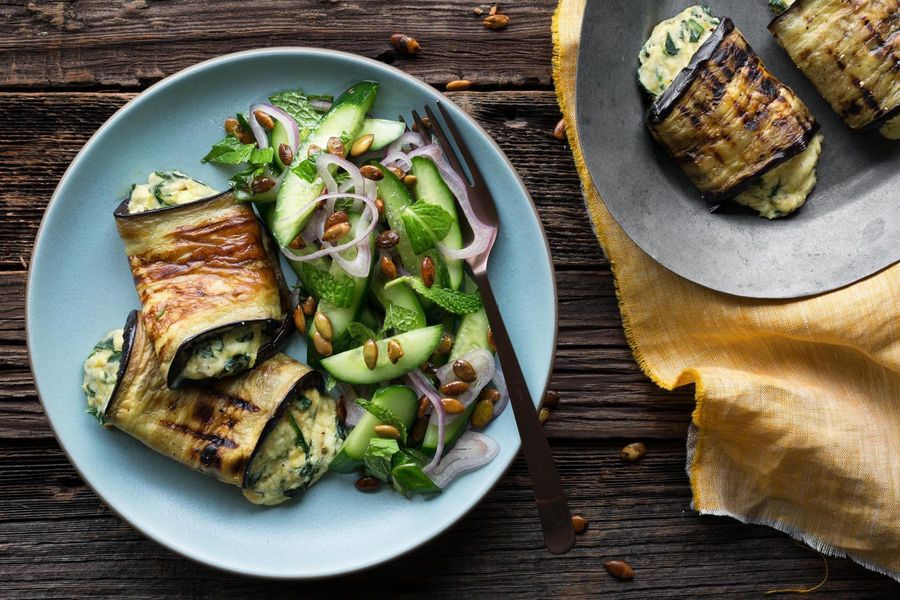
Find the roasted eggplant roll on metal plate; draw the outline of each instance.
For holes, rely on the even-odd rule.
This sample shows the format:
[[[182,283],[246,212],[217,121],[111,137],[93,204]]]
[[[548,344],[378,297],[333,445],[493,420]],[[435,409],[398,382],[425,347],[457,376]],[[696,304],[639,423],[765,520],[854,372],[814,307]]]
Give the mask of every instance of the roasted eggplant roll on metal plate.
[[[115,211],[117,228],[122,239],[142,307],[141,318],[162,365],[163,375],[169,387],[177,388],[185,381],[211,380],[244,372],[275,354],[290,332],[290,295],[282,275],[278,258],[265,230],[249,206],[236,202],[230,191],[195,201],[134,212],[133,199],[124,200]]]
[[[770,23],[769,30],[799,68],[811,81],[842,119],[854,130],[880,126],[883,122],[900,116],[900,2],[896,0],[797,0]]]
[[[337,422],[334,401],[318,389],[322,379],[316,371],[283,354],[277,354],[248,373],[217,381],[206,387],[192,386],[177,390],[167,388],[162,368],[142,320],[134,310],[129,316],[124,329],[111,332],[96,346],[84,365],[84,386],[89,409],[103,424],[122,430],[158,452],[194,469],[213,476],[226,483],[240,486],[248,499],[257,504],[277,504],[295,495],[315,482],[328,468],[343,438]]]
[[[746,189],[756,179],[807,149],[819,126],[808,109],[795,93],[771,74],[731,20],[726,17],[711,32],[701,29],[706,38],[669,85],[655,98],[646,115],[646,121],[653,135],[679,164],[712,209]],[[668,33],[663,52],[677,51],[677,45]],[[687,34],[694,38],[688,26]]]

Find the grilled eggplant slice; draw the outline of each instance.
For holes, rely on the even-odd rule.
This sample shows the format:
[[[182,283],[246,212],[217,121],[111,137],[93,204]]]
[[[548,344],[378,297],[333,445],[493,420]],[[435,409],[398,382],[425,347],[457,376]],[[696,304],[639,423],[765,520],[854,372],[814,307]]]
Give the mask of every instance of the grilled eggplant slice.
[[[186,381],[211,380],[244,372],[275,354],[291,330],[290,297],[273,244],[250,206],[238,203],[230,191],[193,202],[139,212],[129,212],[129,199],[124,200],[115,211],[117,228],[122,239],[142,307],[141,318],[161,362],[165,379],[169,387],[176,388]]]
[[[112,332],[97,345],[85,364],[85,387],[90,411],[108,426],[122,430],[156,451],[198,471],[211,475],[224,482],[242,487],[247,498],[258,504],[275,504],[283,501],[315,482],[327,469],[342,440],[333,400],[317,389],[322,380],[318,373],[284,354],[278,354],[251,371],[240,376],[220,380],[205,388],[193,386],[176,391],[166,386],[163,369],[137,311],[132,311],[123,330]]]
[[[883,122],[900,115],[900,2],[896,0],[797,0],[769,24],[769,30],[795,63],[849,127],[855,130],[881,126]]]
[[[730,19],[726,16],[692,56],[690,62],[652,103],[646,115],[646,121],[653,135],[677,162],[695,185],[712,210],[742,191],[753,181],[806,149],[818,129],[817,122],[796,94],[771,74]]]

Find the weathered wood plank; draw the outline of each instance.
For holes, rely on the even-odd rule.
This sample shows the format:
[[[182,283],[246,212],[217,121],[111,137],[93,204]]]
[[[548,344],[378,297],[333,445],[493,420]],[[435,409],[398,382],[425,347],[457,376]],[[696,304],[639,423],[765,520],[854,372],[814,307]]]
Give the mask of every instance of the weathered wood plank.
[[[549,437],[591,439],[615,437],[684,438],[694,401],[689,389],[671,393],[660,390],[640,372],[624,339],[609,271],[561,271],[556,272],[561,302],[558,351],[550,387],[560,392],[563,399],[546,426]],[[49,439],[52,434],[44,418],[35,393],[24,342],[24,296],[25,274],[21,272],[0,272],[0,418],[0,439]]]
[[[5,184],[0,190],[0,269],[22,269],[22,261],[29,258],[32,244],[46,204],[72,158],[99,126],[117,109],[135,95],[87,93],[0,94],[0,171]],[[567,145],[552,138],[550,133],[560,116],[553,92],[470,92],[457,93],[452,96],[484,126],[511,158],[537,204],[557,267],[608,268],[587,220],[575,170]]]
[[[813,585],[822,577],[823,565],[819,556],[771,529],[742,525],[730,519],[698,516],[689,510],[690,492],[684,469],[684,446],[678,442],[650,443],[646,457],[636,465],[619,460],[617,443],[556,443],[552,446],[572,508],[592,522],[569,555],[553,557],[542,548],[536,513],[523,460],[518,460],[502,481],[475,510],[441,537],[399,560],[361,573],[325,581],[296,583],[268,582],[225,574],[190,562],[141,537],[107,510],[79,479],[58,448],[0,448],[0,540],[4,540],[0,557],[0,594],[5,598],[119,597],[140,598],[175,598],[202,592],[204,597],[231,598],[276,596],[333,597],[365,596],[374,592],[388,597],[465,597],[622,598],[683,597],[696,598],[757,597],[767,589]],[[900,584],[873,574],[843,559],[829,559],[830,579],[816,597],[851,599],[898,597]],[[603,561],[615,558],[628,560],[638,572],[633,582],[620,584],[604,572]]]
[[[487,86],[550,86],[550,20],[555,0],[522,0],[504,4],[504,12],[511,17],[511,25],[504,31],[487,30],[472,10],[480,3],[439,0],[368,2],[361,0],[302,1],[272,0],[262,3],[249,3],[236,0],[170,2],[87,0],[76,2],[16,0],[0,4],[0,23],[6,35],[0,36],[0,87],[144,86],[189,65],[226,53],[262,47],[297,46],[338,49],[386,61],[436,86],[463,77]],[[419,40],[422,50],[420,57],[397,60],[387,40],[395,31],[409,34]]]

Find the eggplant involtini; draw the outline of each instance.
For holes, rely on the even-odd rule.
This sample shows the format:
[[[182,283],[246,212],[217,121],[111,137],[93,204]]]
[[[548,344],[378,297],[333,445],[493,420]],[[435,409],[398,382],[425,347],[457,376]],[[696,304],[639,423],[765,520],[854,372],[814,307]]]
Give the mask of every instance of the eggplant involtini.
[[[777,0],[770,3],[775,11],[784,11],[770,23],[769,30],[799,68],[811,81],[847,125],[856,130],[882,126],[882,134],[891,139],[900,139],[900,1],[892,0]]]
[[[141,318],[161,362],[165,379],[170,387],[176,388],[185,381],[211,380],[242,373],[275,353],[290,330],[290,296],[282,277],[278,258],[251,207],[237,202],[231,192],[217,193],[210,188],[176,171],[151,174],[147,184],[135,185],[130,196],[115,211],[117,227],[123,241],[142,308]]]
[[[283,502],[313,484],[328,468],[343,440],[342,429],[338,426],[334,401],[318,389],[321,379],[315,371],[283,354],[276,355],[249,373],[215,382],[205,389],[194,386],[174,391],[167,387],[163,369],[142,321],[135,310],[129,316],[125,328],[110,332],[96,346],[84,364],[84,388],[90,413],[97,417],[104,425],[122,430],[158,452],[194,469],[213,476],[223,482],[240,486],[245,496],[254,503],[270,505]]]
[[[821,140],[817,122],[796,94],[771,74],[730,19],[714,17],[705,7],[693,6],[656,26],[640,52],[639,82],[653,99],[645,119],[655,139],[662,144],[700,191],[712,211],[729,198],[755,209],[763,216],[772,219],[791,213],[803,204],[816,182],[815,168],[821,151]]]

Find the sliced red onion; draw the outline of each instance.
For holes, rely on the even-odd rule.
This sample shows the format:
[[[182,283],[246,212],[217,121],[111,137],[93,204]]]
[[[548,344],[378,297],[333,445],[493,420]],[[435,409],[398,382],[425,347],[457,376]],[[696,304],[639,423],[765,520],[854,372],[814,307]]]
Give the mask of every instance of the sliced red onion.
[[[336,253],[332,255],[332,259],[346,272],[355,277],[368,277],[371,265],[371,245],[368,238],[363,238],[356,247],[356,256],[351,260],[346,259],[341,253]],[[369,223],[365,223],[365,217],[361,217],[357,223],[356,230],[368,227]]]
[[[258,103],[250,106],[248,120],[250,126],[259,148],[264,149],[269,146],[268,138],[265,130],[258,122],[255,117],[255,111],[261,110],[269,115],[276,120],[282,123],[286,130],[288,135],[288,142],[294,155],[296,155],[299,145],[299,129],[295,120],[287,113],[283,110],[270,104],[264,103]]]
[[[364,194],[364,179],[358,167],[352,163],[335,155],[322,152],[318,156],[315,162],[318,175],[324,183],[329,193],[335,193],[339,191],[338,186],[330,171],[329,167],[333,165],[346,171],[350,176],[350,180],[353,184],[354,191],[359,194]]]
[[[401,151],[389,152],[380,162],[386,167],[399,166],[402,170],[408,171],[412,165],[410,157],[405,153]],[[400,163],[399,165],[395,163]]]
[[[425,144],[424,138],[420,133],[412,131],[407,131],[396,140],[388,146],[386,153],[388,155],[397,152],[401,152],[404,146],[421,146]]]
[[[299,255],[285,248],[281,248],[282,254],[289,260],[293,262],[306,262],[314,259],[339,253],[359,244],[369,236],[377,225],[377,208],[373,200],[365,196],[347,193],[336,193],[332,194],[324,194],[311,201],[300,208],[294,215],[299,216],[312,204],[316,204],[324,200],[330,200],[340,198],[353,198],[362,201],[368,209],[369,221],[353,239],[345,243],[335,246],[323,241],[323,248],[315,252],[304,255]]]
[[[317,112],[327,112],[333,106],[333,101],[330,101],[316,98],[318,99],[310,99],[310,104],[311,108]]]
[[[472,431],[467,431],[460,438],[449,453],[430,471],[429,475],[436,485],[441,488],[445,488],[460,475],[476,469],[486,464],[495,458],[499,452],[499,444],[491,438],[483,434]]]
[[[346,416],[344,424],[351,427],[356,425],[366,412],[357,402],[358,396],[353,386],[339,381],[336,386],[344,400],[346,411]]]
[[[494,406],[494,418],[500,415],[505,409],[509,402],[509,395],[504,376],[498,358],[497,361],[492,381],[496,389],[500,395],[500,398]]]
[[[431,416],[429,421],[429,425],[436,424],[438,429],[438,438],[434,456],[429,464],[424,467],[423,471],[427,474],[440,463],[445,444],[446,414],[440,401],[441,397],[431,383],[417,368],[407,373],[407,379],[418,395],[427,397],[431,403],[433,408]]]
[[[482,389],[494,378],[495,370],[495,360],[493,356],[487,349],[477,348],[459,358],[470,363],[476,372],[476,379],[470,383],[468,390],[456,398],[466,407],[477,398]],[[448,363],[437,370],[436,374],[441,383],[444,384],[457,379],[452,369],[452,363]]]

